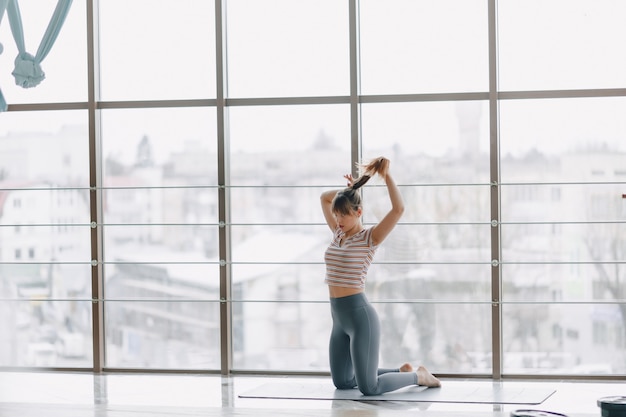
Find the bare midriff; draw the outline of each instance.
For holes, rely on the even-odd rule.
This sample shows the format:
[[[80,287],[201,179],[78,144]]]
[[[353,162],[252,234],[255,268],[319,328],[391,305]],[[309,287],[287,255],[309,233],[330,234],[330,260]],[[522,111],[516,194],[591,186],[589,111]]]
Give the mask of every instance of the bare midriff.
[[[330,285],[328,285],[330,298],[340,298],[356,294],[363,292],[363,288],[356,288],[342,287]]]

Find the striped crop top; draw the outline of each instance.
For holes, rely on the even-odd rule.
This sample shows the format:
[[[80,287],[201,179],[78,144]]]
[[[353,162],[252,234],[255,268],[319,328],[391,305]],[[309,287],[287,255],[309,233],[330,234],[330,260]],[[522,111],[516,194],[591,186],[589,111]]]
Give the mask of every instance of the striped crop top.
[[[354,288],[364,288],[368,270],[378,246],[373,244],[371,236],[372,232],[372,228],[364,229],[343,241],[343,245],[339,245],[345,234],[341,229],[337,228],[330,244],[325,253],[326,272],[325,283],[331,286]]]

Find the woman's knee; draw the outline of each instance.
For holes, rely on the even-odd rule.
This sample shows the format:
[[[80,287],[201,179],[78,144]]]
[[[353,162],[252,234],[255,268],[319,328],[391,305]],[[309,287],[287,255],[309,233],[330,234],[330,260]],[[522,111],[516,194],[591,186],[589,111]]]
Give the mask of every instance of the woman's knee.
[[[354,379],[350,380],[341,379],[333,377],[333,383],[336,388],[341,390],[346,389],[352,389],[356,387],[356,383]]]
[[[361,393],[366,396],[371,396],[378,395],[379,393],[377,387],[372,388],[367,386],[362,386],[364,387],[359,386],[358,388]]]

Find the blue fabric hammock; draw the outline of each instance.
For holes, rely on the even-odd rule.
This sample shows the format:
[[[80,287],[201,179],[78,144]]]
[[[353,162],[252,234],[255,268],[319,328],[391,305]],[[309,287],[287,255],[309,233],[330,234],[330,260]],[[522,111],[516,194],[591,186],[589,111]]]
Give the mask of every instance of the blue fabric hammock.
[[[59,0],[52,17],[35,56],[26,52],[22,20],[19,8],[18,0],[0,0],[0,24],[6,9],[12,34],[18,49],[18,55],[15,60],[15,67],[12,74],[15,78],[16,85],[26,88],[31,88],[36,86],[45,79],[45,74],[42,69],[40,64],[49,53],[57,37],[66,18],[73,0]],[[0,112],[7,111],[8,105],[0,89]],[[0,53],[2,53],[3,47],[0,43]]]

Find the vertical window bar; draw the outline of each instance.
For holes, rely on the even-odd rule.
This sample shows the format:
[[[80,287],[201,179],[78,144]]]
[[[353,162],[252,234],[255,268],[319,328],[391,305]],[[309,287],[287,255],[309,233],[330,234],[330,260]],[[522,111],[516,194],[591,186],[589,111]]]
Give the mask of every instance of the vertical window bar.
[[[226,11],[225,0],[215,0],[216,54],[216,77],[217,87],[216,91],[217,99],[216,109],[217,119],[217,148],[218,186],[219,234],[219,253],[220,265],[220,335],[221,369],[222,375],[228,375],[232,368],[232,335],[231,326],[232,322],[231,289],[231,270],[230,231],[230,217],[229,212],[230,204],[228,150],[229,139],[227,134],[228,128],[228,111],[225,105],[225,100],[227,95],[226,60]]]
[[[89,198],[91,224],[96,226],[90,229],[92,265],[91,269],[92,291],[92,322],[93,368],[94,372],[101,372],[105,366],[105,354],[103,289],[102,246],[102,221],[101,166],[99,162],[99,157],[102,153],[100,147],[99,132],[100,120],[97,105],[99,98],[99,65],[97,61],[99,36],[98,23],[98,0],[88,0],[86,10],[87,28],[88,102],[89,170],[89,183],[90,187]]]
[[[355,178],[358,174],[356,167],[356,163],[360,161],[362,153],[361,138],[360,76],[359,31],[359,0],[350,0],[349,5],[349,20],[350,74],[350,102],[351,146],[351,157],[353,174]]]
[[[501,253],[500,224],[500,191],[499,187],[500,181],[499,136],[498,89],[497,23],[497,0],[489,0],[488,10],[489,71],[489,118],[490,140],[490,181],[492,185],[490,195],[490,208],[492,224],[491,233],[491,257],[492,261],[491,276],[492,302],[492,377],[499,380],[502,376],[502,346],[501,339],[502,335],[501,328],[502,315],[501,298],[501,276],[500,257]]]

